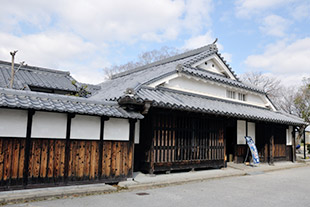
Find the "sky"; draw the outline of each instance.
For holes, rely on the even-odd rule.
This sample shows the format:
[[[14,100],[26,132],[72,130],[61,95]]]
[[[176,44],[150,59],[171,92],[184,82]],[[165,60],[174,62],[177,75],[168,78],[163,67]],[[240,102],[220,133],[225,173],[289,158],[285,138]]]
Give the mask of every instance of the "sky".
[[[144,52],[161,48],[165,46],[185,50],[198,48],[211,43],[218,37],[218,47],[221,53],[235,72],[239,75],[249,71],[260,72],[279,79],[286,85],[298,85],[304,77],[310,77],[310,0],[304,0],[161,0],[70,0],[1,0],[0,15],[0,60],[11,61],[10,51],[17,50],[16,62],[24,61],[29,65],[70,71],[73,77],[82,82],[96,84],[104,81],[105,75],[103,69],[112,65],[124,63],[137,60],[138,55]]]

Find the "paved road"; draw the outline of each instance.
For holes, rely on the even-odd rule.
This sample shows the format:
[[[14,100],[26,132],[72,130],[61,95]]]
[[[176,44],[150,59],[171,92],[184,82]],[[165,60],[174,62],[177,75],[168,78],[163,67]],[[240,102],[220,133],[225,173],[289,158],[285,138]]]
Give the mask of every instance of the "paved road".
[[[11,206],[36,207],[71,207],[89,206],[93,207],[106,206],[120,207],[123,206],[142,207],[146,206],[155,207],[159,206],[163,207],[167,207],[171,206],[176,207],[187,207],[192,206],[196,207],[207,206],[228,206],[232,207],[249,206],[270,206],[274,207],[281,206],[310,206],[310,167],[303,167],[294,169],[265,173],[258,173],[246,176],[225,178],[201,182],[147,190],[143,190],[102,195],[73,198],[13,205]]]

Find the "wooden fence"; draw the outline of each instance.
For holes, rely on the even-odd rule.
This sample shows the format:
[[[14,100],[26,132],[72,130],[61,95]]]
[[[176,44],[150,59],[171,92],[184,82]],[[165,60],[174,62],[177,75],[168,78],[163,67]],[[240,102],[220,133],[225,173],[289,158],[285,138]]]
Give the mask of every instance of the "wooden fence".
[[[70,149],[68,155],[68,164],[66,164],[66,140],[46,139],[31,139],[29,156],[25,155],[25,151],[26,139],[8,138],[0,138],[0,181],[1,189],[7,189],[11,186],[19,186],[27,184],[29,186],[39,184],[54,184],[75,183],[80,181],[93,182],[91,181],[114,182],[119,181],[131,176],[132,170],[132,162],[133,150],[131,142],[115,141],[104,141],[102,145],[102,150],[99,149],[100,145],[100,141],[81,140],[69,140]],[[25,165],[28,165],[28,169],[25,169]],[[26,171],[27,177],[23,176]],[[24,157],[29,157],[27,161]]]
[[[158,111],[149,114],[143,122],[152,127],[151,129],[145,128],[145,130],[141,135],[141,141],[144,139],[152,139],[149,141],[141,142],[140,150],[145,150],[146,156],[143,165],[148,165],[145,170],[152,172],[152,171],[161,171],[179,169],[192,168],[215,167],[224,166],[224,156],[225,152],[223,121],[208,117],[194,114],[176,113],[174,112],[166,113],[166,111]],[[143,160],[143,153],[140,152],[141,156]]]

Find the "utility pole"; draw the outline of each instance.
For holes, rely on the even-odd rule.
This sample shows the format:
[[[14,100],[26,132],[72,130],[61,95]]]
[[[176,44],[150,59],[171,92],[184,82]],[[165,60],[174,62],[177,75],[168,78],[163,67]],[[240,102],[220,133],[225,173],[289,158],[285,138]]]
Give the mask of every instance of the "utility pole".
[[[8,88],[12,89],[13,87],[14,77],[15,73],[14,66],[14,62],[15,54],[19,51],[15,50],[17,51],[10,52],[10,53],[12,57],[11,72],[10,87]]]

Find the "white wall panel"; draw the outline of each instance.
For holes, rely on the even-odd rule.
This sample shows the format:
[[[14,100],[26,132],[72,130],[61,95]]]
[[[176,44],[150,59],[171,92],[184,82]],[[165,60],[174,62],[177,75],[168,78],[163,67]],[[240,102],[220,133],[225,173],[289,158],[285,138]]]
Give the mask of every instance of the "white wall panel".
[[[255,123],[253,122],[248,122],[248,136],[250,136],[253,140],[256,144],[255,129]]]
[[[126,141],[129,141],[129,120],[127,119],[110,118],[108,121],[105,121],[104,130],[104,140]]]
[[[60,113],[46,112],[36,111],[33,117],[32,128],[32,132],[31,137],[34,138],[60,138],[65,139],[66,135],[66,131],[67,115],[66,113]]]
[[[70,138],[73,139],[84,139],[99,140],[100,138],[100,121],[101,121],[100,117],[94,116],[80,115],[76,115],[71,121],[71,134]]]
[[[245,137],[244,139],[246,132],[246,121],[242,120],[237,120],[237,144],[241,145],[242,144],[246,144]]]
[[[27,123],[28,111],[26,110],[5,109],[4,109],[2,107],[0,110],[0,136],[5,137],[21,137],[25,138],[26,136]]]
[[[246,137],[246,121],[242,120],[238,120],[237,123],[237,144],[246,144],[245,135]],[[248,136],[249,136],[253,139],[254,143],[256,138],[255,133],[255,123],[253,122],[248,122]]]
[[[140,132],[140,120],[138,120],[135,124],[135,138],[134,142],[135,144],[139,144],[139,142],[140,136],[139,138]]]
[[[292,137],[293,127],[291,126],[290,125],[288,129],[286,129],[286,145],[292,145]]]

